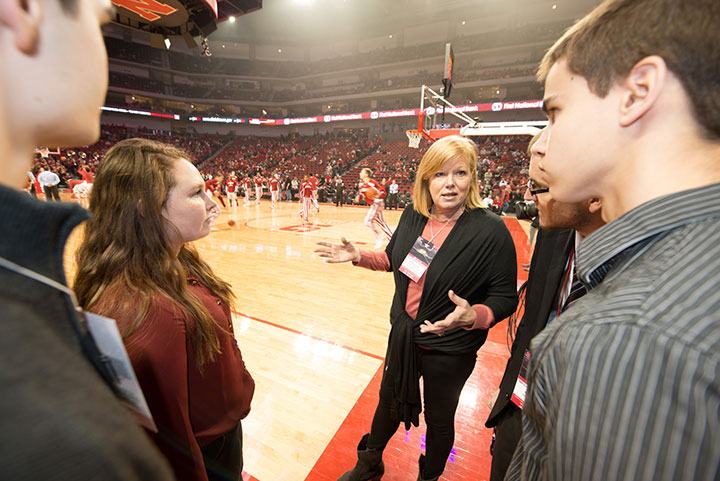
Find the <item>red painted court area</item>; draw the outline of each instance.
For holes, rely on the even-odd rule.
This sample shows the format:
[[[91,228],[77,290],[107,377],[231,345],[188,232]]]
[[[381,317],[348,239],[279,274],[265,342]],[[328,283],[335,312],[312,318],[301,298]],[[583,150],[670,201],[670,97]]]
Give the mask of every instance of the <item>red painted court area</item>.
[[[455,420],[456,432],[454,447],[441,479],[445,481],[481,481],[489,479],[491,460],[489,449],[493,430],[485,428],[484,424],[491,407],[487,404],[492,401],[503,374],[509,351],[507,345],[507,320],[499,323],[490,330],[486,343],[478,352],[476,367],[462,393]],[[382,372],[382,365],[375,374],[316,463],[305,481],[334,481],[346,471],[352,468],[356,461],[356,446],[363,434],[369,431],[377,401]],[[386,481],[411,481],[417,478],[419,454],[424,453],[424,416],[420,415],[420,428],[413,428],[408,432],[401,426],[386,448],[383,455],[386,471],[382,479]],[[529,250],[526,235],[516,218],[504,218],[516,245],[518,261],[518,284],[527,279],[527,272],[520,266],[529,262]]]
[[[318,224],[304,223],[300,224],[282,227],[279,230],[283,231],[305,233],[303,232],[310,232],[319,230],[323,228],[331,227],[331,224]]]

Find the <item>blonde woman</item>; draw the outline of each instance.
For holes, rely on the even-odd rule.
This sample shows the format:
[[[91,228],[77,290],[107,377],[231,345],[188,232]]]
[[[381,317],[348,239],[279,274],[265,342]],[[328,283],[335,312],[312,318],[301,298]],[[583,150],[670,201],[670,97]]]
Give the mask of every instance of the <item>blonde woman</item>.
[[[454,417],[462,388],[475,367],[476,351],[483,345],[490,327],[514,312],[517,304],[516,283],[516,256],[513,241],[503,221],[483,207],[477,187],[477,148],[471,140],[458,136],[450,136],[438,141],[431,146],[421,160],[415,182],[413,207],[405,209],[395,233],[384,251],[359,250],[343,237],[341,243],[319,242],[318,254],[330,263],[351,262],[365,268],[392,272],[395,280],[395,292],[390,313],[391,329],[379,398],[370,433],[365,435],[358,446],[358,460],[355,468],[341,476],[340,481],[364,481],[377,478],[385,472],[381,453],[402,421],[408,430],[411,424],[418,425],[421,409],[419,378],[423,378],[425,419],[427,427],[426,454],[420,457],[418,480],[437,480],[443,471],[454,440]]]

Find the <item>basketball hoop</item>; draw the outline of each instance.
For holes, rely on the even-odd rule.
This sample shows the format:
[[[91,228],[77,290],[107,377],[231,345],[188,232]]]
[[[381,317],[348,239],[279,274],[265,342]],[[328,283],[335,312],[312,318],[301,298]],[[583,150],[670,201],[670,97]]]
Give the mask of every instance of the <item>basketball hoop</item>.
[[[423,137],[422,133],[418,130],[406,130],[406,134],[408,138],[408,146],[412,148],[419,148],[420,142]]]
[[[33,151],[40,155],[42,159],[48,159],[50,154],[55,155],[59,155],[59,149],[51,149],[44,147],[40,147],[42,148],[37,148]]]

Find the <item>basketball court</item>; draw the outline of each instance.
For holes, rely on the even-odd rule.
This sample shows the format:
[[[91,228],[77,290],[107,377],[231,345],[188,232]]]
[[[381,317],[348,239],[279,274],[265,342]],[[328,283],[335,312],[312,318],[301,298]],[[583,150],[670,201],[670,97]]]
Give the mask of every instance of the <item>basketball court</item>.
[[[394,288],[392,273],[375,272],[345,264],[327,264],[313,252],[318,240],[337,241],[344,236],[361,248],[372,249],[376,243],[373,233],[362,223],[368,207],[321,205],[320,212],[312,214],[308,223],[301,220],[298,202],[279,202],[274,210],[267,199],[222,212],[209,236],[194,243],[219,276],[231,283],[235,295],[234,330],[246,364],[257,385],[250,414],[243,422],[245,479],[260,481],[333,481],[355,465],[357,442],[369,429],[377,400],[389,330],[389,314]],[[463,389],[455,420],[456,440],[442,478],[447,481],[471,480],[482,481],[490,477],[492,431],[483,427],[510,353],[506,319],[491,329],[487,341],[479,351],[475,370]],[[533,135],[547,122],[480,124],[447,100],[452,86],[453,49],[447,44],[442,95],[423,85],[417,129],[406,131],[411,148],[448,135]],[[419,455],[425,451],[423,415],[420,427],[407,432],[401,426],[385,450],[386,481],[415,481]],[[503,217],[515,243],[518,259],[518,287],[528,277],[521,265],[529,263],[528,234],[529,222]],[[73,254],[82,236],[81,227],[73,233],[66,251],[67,276],[71,284],[76,261]],[[384,210],[385,220],[393,229],[397,226],[402,210]],[[450,120],[461,127],[449,129]]]
[[[363,223],[366,207],[338,207],[323,204],[305,225],[298,216],[299,203],[280,202],[274,211],[266,199],[259,205],[239,206],[233,217],[237,223],[231,228],[227,211],[218,218],[210,235],[194,244],[219,275],[232,284],[236,296],[235,333],[245,361],[257,384],[250,414],[243,422],[246,479],[261,481],[335,480],[356,462],[355,447],[362,434],[368,432],[375,407],[389,328],[388,316],[394,288],[391,274],[371,271],[347,264],[329,265],[313,253],[317,240],[336,240],[345,235],[361,248],[372,248],[376,239]],[[478,480],[489,479],[491,431],[482,426],[489,411],[488,403],[500,382],[507,356],[505,321],[492,328],[486,344],[479,350],[477,366],[462,394],[456,418],[457,438],[443,480]],[[387,481],[416,480],[418,457],[424,450],[424,425],[407,433],[401,427],[388,446],[385,457]],[[518,248],[518,264],[528,262],[526,222],[504,217]],[[65,254],[70,283],[75,267],[74,252],[82,235],[82,227],[74,231]],[[385,210],[385,217],[390,227],[396,227],[401,211]],[[527,273],[518,265],[520,276]]]

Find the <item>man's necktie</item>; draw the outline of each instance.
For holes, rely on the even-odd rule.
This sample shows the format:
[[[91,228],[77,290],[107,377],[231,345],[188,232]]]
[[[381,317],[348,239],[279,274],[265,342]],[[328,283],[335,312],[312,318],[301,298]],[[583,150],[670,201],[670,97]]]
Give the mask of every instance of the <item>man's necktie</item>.
[[[563,305],[561,312],[563,312],[571,306],[572,304],[586,293],[586,289],[584,285],[578,278],[575,272],[573,272],[572,282],[570,292]]]

